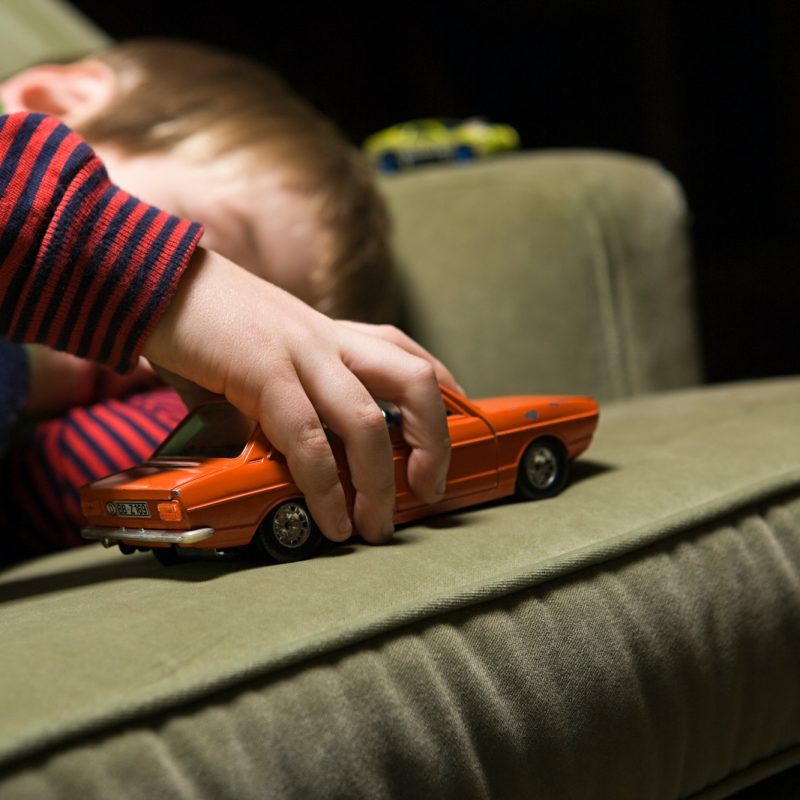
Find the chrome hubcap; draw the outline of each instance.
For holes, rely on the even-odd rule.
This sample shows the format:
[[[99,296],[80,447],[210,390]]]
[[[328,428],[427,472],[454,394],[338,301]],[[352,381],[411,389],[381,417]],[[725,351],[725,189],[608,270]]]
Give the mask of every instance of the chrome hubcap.
[[[297,503],[286,503],[277,510],[273,522],[273,533],[278,543],[287,548],[297,548],[302,546],[309,538],[311,527],[311,520],[305,508]]]
[[[539,489],[548,489],[554,482],[557,475],[558,465],[556,457],[552,450],[544,446],[540,446],[535,448],[530,452],[526,461],[526,472],[528,479],[532,485]]]

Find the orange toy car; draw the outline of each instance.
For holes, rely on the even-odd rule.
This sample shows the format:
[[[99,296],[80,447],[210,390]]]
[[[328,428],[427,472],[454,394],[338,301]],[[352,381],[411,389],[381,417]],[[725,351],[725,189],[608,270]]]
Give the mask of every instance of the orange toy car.
[[[323,539],[281,454],[273,448],[257,424],[243,416],[223,398],[202,404],[189,414],[148,461],[137,467],[88,484],[81,489],[82,512],[90,524],[81,532],[85,538],[118,545],[124,553],[150,548],[161,563],[176,561],[179,551],[197,548],[220,551],[251,546],[267,559],[285,562],[309,558]],[[382,405],[394,450],[397,524],[511,495],[533,500],[557,495],[567,483],[569,462],[586,450],[598,425],[599,406],[592,398],[577,396],[516,396],[468,400],[442,387],[452,445],[451,460],[445,497],[434,505],[424,505],[408,490],[406,464],[410,449],[402,437],[402,421],[396,408]],[[354,495],[341,442],[331,434],[330,439],[348,501],[352,504]]]

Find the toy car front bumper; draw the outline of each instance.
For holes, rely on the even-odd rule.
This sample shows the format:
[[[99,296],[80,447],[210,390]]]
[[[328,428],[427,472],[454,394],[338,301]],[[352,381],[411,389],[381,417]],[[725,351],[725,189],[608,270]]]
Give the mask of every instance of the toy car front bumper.
[[[84,539],[101,541],[105,547],[110,547],[120,542],[132,544],[173,544],[189,546],[209,538],[215,533],[214,528],[201,528],[185,531],[134,528],[119,527],[120,528],[98,526],[82,528],[81,534]]]

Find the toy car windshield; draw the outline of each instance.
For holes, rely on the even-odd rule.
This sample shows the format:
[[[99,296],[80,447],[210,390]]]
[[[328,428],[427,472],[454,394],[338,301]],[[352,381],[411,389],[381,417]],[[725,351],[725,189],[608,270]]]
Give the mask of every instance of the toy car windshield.
[[[253,430],[256,423],[244,416],[229,403],[222,401],[201,405],[188,415],[163,444],[155,451],[153,458],[164,459],[235,458],[241,454]]]

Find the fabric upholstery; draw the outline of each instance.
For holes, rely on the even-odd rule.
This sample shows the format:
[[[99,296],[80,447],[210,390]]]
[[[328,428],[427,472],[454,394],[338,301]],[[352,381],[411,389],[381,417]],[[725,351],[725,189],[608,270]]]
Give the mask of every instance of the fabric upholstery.
[[[112,40],[71,4],[60,0],[4,0],[0,12],[0,79],[10,75],[21,68],[44,60],[78,57]]]
[[[280,566],[198,562],[165,569],[145,554],[128,557],[93,546],[9,570],[0,577],[0,635],[6,646],[0,655],[5,700],[0,722],[0,794],[3,798],[110,797],[590,797],[645,798],[706,797],[800,758],[800,437],[800,378],[670,392],[606,404],[593,448],[574,465],[572,482],[561,496],[547,501],[497,503],[407,527],[389,547],[345,546],[308,562]]]
[[[385,178],[382,185],[392,208],[410,332],[450,367],[470,394],[493,394],[541,391],[587,393],[604,400],[695,384],[703,377],[688,245],[692,225],[683,192],[674,177],[653,161],[624,154],[577,150],[528,152],[461,167],[438,166]]]

